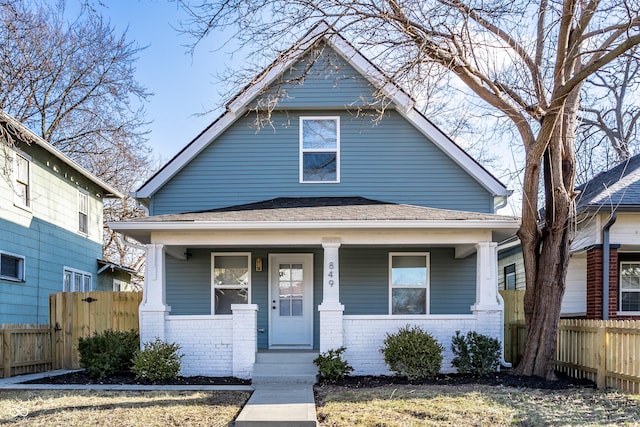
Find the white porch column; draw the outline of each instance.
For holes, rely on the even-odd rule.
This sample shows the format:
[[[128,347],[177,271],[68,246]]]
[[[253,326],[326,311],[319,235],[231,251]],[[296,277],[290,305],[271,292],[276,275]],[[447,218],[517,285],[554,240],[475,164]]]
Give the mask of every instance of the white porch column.
[[[233,331],[232,336],[232,340],[233,376],[238,378],[247,379],[251,378],[253,374],[253,370],[256,358],[257,346],[257,320],[258,304],[232,304],[231,309],[233,316],[232,327]]]
[[[139,308],[140,328],[140,337],[141,345],[146,342],[158,338],[165,340],[165,317],[170,311],[170,307],[166,305],[165,262],[165,248],[163,244],[152,243],[146,246],[146,267],[143,297],[142,303]]]
[[[497,300],[498,277],[497,274],[497,242],[484,241],[476,244],[477,254],[476,298],[476,302],[471,308],[472,311],[486,311],[503,310]]]
[[[343,346],[344,339],[343,322],[343,318],[344,306],[340,303],[339,296],[339,248],[341,244],[340,239],[331,239],[327,238],[322,240],[322,245],[324,249],[323,290],[323,299],[322,303],[318,308],[320,315],[320,351],[325,352],[331,349],[336,349]]]

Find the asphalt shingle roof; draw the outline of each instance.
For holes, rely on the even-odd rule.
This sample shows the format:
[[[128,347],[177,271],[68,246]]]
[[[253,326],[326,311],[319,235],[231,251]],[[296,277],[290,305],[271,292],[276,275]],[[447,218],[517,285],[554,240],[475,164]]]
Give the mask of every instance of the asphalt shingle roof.
[[[278,198],[260,202],[198,212],[161,215],[135,219],[136,222],[231,221],[361,221],[421,220],[444,221],[467,220],[514,220],[518,218],[492,214],[430,208],[411,205],[390,203],[359,197],[313,197],[309,198]]]
[[[577,204],[577,208],[578,212],[607,208],[616,209],[633,209],[640,210],[640,154],[639,154],[609,170],[598,175],[576,189],[581,191],[578,197]]]

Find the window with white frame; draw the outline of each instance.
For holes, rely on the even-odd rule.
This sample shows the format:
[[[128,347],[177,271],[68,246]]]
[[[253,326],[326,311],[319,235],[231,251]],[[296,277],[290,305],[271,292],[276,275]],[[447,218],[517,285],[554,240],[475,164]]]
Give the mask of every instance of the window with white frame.
[[[74,269],[68,267],[64,267],[63,292],[88,292],[92,290],[92,274],[88,272]]]
[[[15,195],[15,201],[16,205],[24,207],[30,207],[31,190],[30,179],[30,170],[31,164],[28,158],[18,153],[15,153],[14,162]]]
[[[620,302],[619,307],[620,311],[640,312],[640,260],[634,261],[620,261]]]
[[[516,290],[516,269],[515,262],[504,267],[504,286],[505,290]]]
[[[340,179],[340,119],[338,115],[331,117],[300,117],[300,182],[307,183],[337,183]]]
[[[428,314],[429,310],[429,253],[389,253],[389,260],[390,304],[390,311],[392,315],[405,315]]]
[[[78,216],[79,226],[78,231],[84,234],[88,234],[88,228],[89,206],[89,197],[87,193],[78,189]]]
[[[23,282],[25,279],[25,257],[5,252],[0,252],[0,279]]]
[[[115,278],[113,280],[113,290],[114,292],[118,292],[127,291],[128,289],[128,283],[125,281]]]
[[[212,314],[232,314],[231,307],[232,304],[246,304],[250,302],[251,271],[250,268],[250,253],[212,253]]]

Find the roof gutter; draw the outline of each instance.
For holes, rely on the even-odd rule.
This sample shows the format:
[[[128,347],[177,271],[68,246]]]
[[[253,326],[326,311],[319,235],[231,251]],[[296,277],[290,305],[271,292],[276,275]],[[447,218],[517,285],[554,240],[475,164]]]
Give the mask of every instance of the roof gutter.
[[[615,223],[617,219],[617,212],[613,212],[607,222],[602,229],[603,254],[602,273],[602,301],[603,307],[602,316],[602,320],[609,320],[609,288],[610,254],[610,229]]]

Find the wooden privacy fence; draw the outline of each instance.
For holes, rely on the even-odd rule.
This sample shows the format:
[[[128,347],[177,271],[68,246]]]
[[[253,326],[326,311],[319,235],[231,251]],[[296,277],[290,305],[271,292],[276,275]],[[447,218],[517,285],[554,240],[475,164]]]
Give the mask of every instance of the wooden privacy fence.
[[[581,320],[562,320],[559,327],[556,360],[557,369],[571,376],[579,378],[587,378],[595,382],[599,388],[606,387],[611,387],[627,392],[640,393],[640,321],[619,321]]]
[[[505,360],[515,365],[519,362],[524,349],[525,339],[524,316],[523,302],[524,300],[524,290],[500,290],[499,292],[504,301],[504,346]]]
[[[0,378],[4,378],[17,375],[46,371],[52,369],[52,358],[51,335],[49,325],[9,324],[0,324]]]
[[[53,363],[53,369],[79,369],[79,358],[77,347],[79,337],[88,337],[108,329],[124,331],[133,330],[139,331],[138,307],[142,299],[142,292],[65,292],[50,295],[49,299],[50,307],[50,319],[52,339]]]

